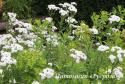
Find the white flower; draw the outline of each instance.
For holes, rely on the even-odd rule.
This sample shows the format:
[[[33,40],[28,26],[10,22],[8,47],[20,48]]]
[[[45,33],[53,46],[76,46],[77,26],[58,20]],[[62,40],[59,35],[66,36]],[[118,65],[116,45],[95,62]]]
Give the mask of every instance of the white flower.
[[[121,54],[119,54],[117,55],[119,62],[122,62],[123,60],[123,58]]]
[[[45,36],[47,43],[51,43],[50,42],[55,46],[57,46],[59,44],[57,35],[55,34],[51,35],[46,35],[46,38]]]
[[[111,48],[111,52],[115,52],[117,50],[122,50],[121,47],[115,46]]]
[[[15,30],[16,30],[20,33],[26,33],[27,35],[28,32],[26,28],[15,28]]]
[[[15,59],[11,57],[11,53],[9,52],[1,51],[1,61],[7,64],[16,64],[16,59]]]
[[[60,43],[56,40],[54,42],[53,40],[53,45],[56,46]]]
[[[71,52],[73,52],[69,55],[72,57],[76,60],[76,63],[79,63],[81,59],[82,60],[87,60],[87,56],[81,51],[76,50],[74,49],[70,49]]]
[[[60,3],[59,5],[63,7],[64,8],[69,7],[71,5],[69,3],[65,2],[64,4]]]
[[[8,32],[14,33],[16,32],[12,29],[9,29]]]
[[[121,78],[123,78],[122,68],[120,67],[118,67],[113,70],[114,74],[118,80]]]
[[[122,77],[123,78],[122,68],[120,67],[115,67],[117,68],[112,69],[114,70],[108,69],[108,71],[106,71],[106,73],[111,74],[111,73],[115,75],[115,76],[119,81]]]
[[[125,49],[124,51],[121,47],[115,46],[111,48],[111,52],[116,52],[117,54],[118,61],[121,62],[123,61],[123,57],[125,57]]]
[[[25,29],[26,28],[28,30],[32,30],[32,25],[28,23],[24,23],[23,25]]]
[[[52,27],[52,28],[53,33],[56,29],[57,31],[57,27],[53,26]]]
[[[71,2],[72,5],[77,5],[77,3],[75,2]]]
[[[4,56],[7,57],[11,57],[11,53],[9,52],[1,51],[1,56],[4,57]]]
[[[3,49],[11,49],[11,46],[10,45],[7,45],[3,46]]]
[[[13,22],[12,25],[15,26],[22,27],[24,23],[21,21],[17,20]]]
[[[24,40],[22,35],[18,35],[15,37],[18,42],[18,43],[22,43]]]
[[[59,7],[57,7],[54,5],[48,5],[48,9],[51,10],[59,10]]]
[[[96,46],[102,45],[98,42],[94,44],[98,45]]]
[[[11,23],[12,22],[17,21],[16,17],[16,13],[14,13],[8,12],[8,15]]]
[[[73,17],[68,17],[66,20],[66,22],[70,24],[75,23],[77,23],[76,19],[72,18]]]
[[[24,48],[20,45],[16,43],[12,43],[14,44],[11,44],[3,46],[3,49],[7,49],[11,50],[11,53],[14,53],[18,51],[22,51],[23,49]]]
[[[97,29],[93,27],[92,29],[88,29],[94,34],[98,34],[98,30]]]
[[[15,79],[13,79],[13,83],[16,84],[17,83]]]
[[[119,29],[113,28],[112,27],[112,31],[115,32],[119,31]]]
[[[109,50],[109,47],[104,45],[100,45],[97,50],[103,52]]]
[[[47,22],[52,22],[53,18],[49,17],[45,18],[45,20],[49,21]]]
[[[70,6],[70,4],[66,2],[62,5],[69,7],[67,6]]]
[[[125,56],[125,50],[124,50],[120,49],[122,50],[117,50],[117,54],[121,54],[124,58]]]
[[[0,35],[0,45],[7,45],[13,43],[17,42],[16,41],[14,37],[13,39],[13,36],[10,34],[2,34],[4,35]]]
[[[110,23],[115,22],[119,22],[120,21],[120,17],[115,15],[111,15],[109,19]]]
[[[69,9],[69,11],[77,13],[77,10],[75,6],[71,5],[70,5],[68,9]]]
[[[17,32],[15,37],[14,37],[11,35],[7,35],[7,34],[0,36],[0,41],[1,41],[0,45],[3,45],[3,49],[6,49],[11,50],[12,53],[14,53],[18,51],[22,51],[23,49],[24,48],[20,45],[18,43],[26,45],[30,48],[35,46],[35,43],[38,36],[36,35],[31,31],[29,30],[32,30],[32,25],[29,23],[25,23],[16,19],[16,14],[14,15],[10,13],[9,15],[13,17],[14,20],[15,18],[15,21],[10,20],[10,22],[12,26],[17,27],[15,28],[10,30],[10,32],[15,34],[15,31],[18,31],[18,34]],[[17,61],[15,59],[11,59],[12,62],[13,60],[13,63]],[[46,18],[46,20],[51,21],[52,17],[50,20],[50,18]]]
[[[51,37],[47,37],[46,40],[48,42],[52,41],[51,40]]]
[[[54,70],[49,68],[44,68],[46,69],[42,69],[44,70],[40,73],[39,74],[41,77],[41,79],[50,78],[54,76]]]
[[[78,57],[76,60],[76,63],[80,63],[80,59]]]
[[[109,58],[112,64],[113,62],[114,64],[116,57],[117,56],[111,55],[110,55]]]
[[[21,45],[17,44],[11,44],[11,52],[14,53],[18,51],[22,51],[23,49],[23,47]]]
[[[60,9],[59,12],[61,15],[62,16],[68,15],[69,11],[65,11],[67,10]]]
[[[28,46],[29,47],[34,47],[35,45],[36,44],[32,41],[28,40],[23,42],[25,43],[24,44]]]
[[[32,84],[41,84],[37,81],[33,81]]]
[[[16,18],[17,13],[16,15],[16,13],[8,12],[8,16],[11,17]]]
[[[48,63],[49,67],[50,66],[54,65],[52,63]]]
[[[119,62],[122,62],[123,61],[123,57],[125,57],[125,50],[120,49],[118,50],[117,51],[117,55]]]

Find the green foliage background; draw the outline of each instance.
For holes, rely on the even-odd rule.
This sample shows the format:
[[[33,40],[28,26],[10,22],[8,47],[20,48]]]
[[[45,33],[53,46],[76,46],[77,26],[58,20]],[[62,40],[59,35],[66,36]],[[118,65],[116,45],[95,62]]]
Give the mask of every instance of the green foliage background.
[[[115,7],[119,5],[123,5],[124,7],[125,3],[125,0],[5,0],[4,9],[5,12],[9,11],[16,12],[19,16],[20,18],[29,17],[33,16],[31,17],[38,16],[36,17],[41,16],[48,16],[47,9],[47,5],[50,4],[56,4],[66,2],[75,2],[79,5],[77,5],[78,12],[76,17],[78,20],[82,20],[81,19],[86,21],[89,25],[92,25],[93,23],[91,19],[91,14],[92,16],[93,12],[97,12],[98,13],[103,10],[107,11],[111,11],[113,7]]]

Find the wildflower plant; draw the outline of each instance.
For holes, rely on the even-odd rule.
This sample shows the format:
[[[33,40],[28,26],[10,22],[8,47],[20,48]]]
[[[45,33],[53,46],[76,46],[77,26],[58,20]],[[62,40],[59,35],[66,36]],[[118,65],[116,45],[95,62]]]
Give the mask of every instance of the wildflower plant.
[[[21,21],[17,19],[15,13],[8,13],[9,19],[8,24],[7,34],[0,35],[0,80],[0,84],[17,84],[15,83],[24,84],[66,84],[64,83],[73,84],[84,84],[82,83],[89,84],[95,83],[116,84],[114,83],[123,84],[124,82],[124,69],[125,71],[124,64],[125,51],[124,40],[124,30],[120,30],[121,25],[123,18],[117,15],[103,11],[102,11],[100,15],[94,13],[92,17],[94,25],[91,29],[86,23],[82,22],[78,24],[74,17],[77,12],[76,5],[76,3],[72,2],[70,3],[61,3],[57,5],[59,6],[53,5],[48,5],[48,10],[52,13],[52,17],[48,17],[43,20],[35,20],[31,23]],[[59,14],[60,18],[57,23],[53,17],[55,13]]]
[[[58,20],[53,21],[57,24],[55,24],[57,27],[60,33],[69,32],[71,33],[74,27],[77,27],[76,23],[77,24],[78,23],[74,17],[76,15],[77,11],[76,6],[77,4],[74,2],[70,2],[72,3],[65,3],[61,4],[63,3],[58,4],[58,6],[52,5],[48,5],[48,10],[50,11],[50,15],[52,18],[55,13],[57,15],[58,13],[60,18],[58,18]]]

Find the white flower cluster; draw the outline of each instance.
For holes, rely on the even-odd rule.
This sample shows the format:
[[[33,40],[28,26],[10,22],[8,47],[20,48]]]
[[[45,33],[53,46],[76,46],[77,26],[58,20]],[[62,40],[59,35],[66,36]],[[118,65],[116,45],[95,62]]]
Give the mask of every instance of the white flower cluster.
[[[64,4],[60,3],[59,5],[64,9],[66,9],[70,12],[72,12],[76,13],[77,11],[76,7],[74,6],[78,5],[74,2],[72,2],[70,3],[72,4],[68,3],[65,2]]]
[[[21,21],[20,22],[17,18],[16,20],[16,14],[14,13],[9,13],[11,12],[8,13],[9,19],[9,23],[13,25],[11,26],[18,26],[18,28],[26,28],[28,30],[32,30],[32,25],[28,23],[25,23]],[[24,31],[26,31],[25,29]]]
[[[70,52],[73,53],[69,55],[74,58],[76,61],[76,63],[79,63],[81,59],[82,60],[87,60],[87,56],[81,51],[79,51],[75,49],[70,49]]]
[[[90,29],[89,30],[94,34],[99,34],[98,30],[94,27]]]
[[[15,59],[11,57],[11,53],[9,52],[1,51],[1,63],[2,61],[5,65],[10,64],[16,64],[16,59]]]
[[[117,57],[111,54],[109,57],[109,58],[112,64],[113,63],[114,63],[116,58]]]
[[[114,74],[118,80],[121,78],[123,78],[122,68],[120,67],[118,67],[113,70]]]
[[[77,8],[74,6],[78,5],[74,2],[70,2],[72,3],[63,3],[65,4],[60,3],[59,5],[61,6],[59,12],[61,15],[62,16],[66,16],[67,15],[69,17],[64,20],[71,25],[73,28],[74,26],[75,25],[72,25],[78,23],[75,18],[74,19],[72,15],[69,14],[72,14],[72,11],[75,15],[77,12]]]
[[[18,14],[9,12],[8,15],[10,19],[11,22],[13,22],[17,21],[16,17],[17,15]]]
[[[79,22],[75,21],[77,20],[71,17],[68,17],[66,20],[66,22],[70,24],[77,23]]]
[[[63,16],[67,15],[71,12],[72,12],[76,13],[77,11],[76,7],[74,6],[78,5],[74,2],[71,2],[71,4],[69,3],[65,3],[63,4],[61,3],[58,5],[62,7],[58,7],[52,4],[50,5],[48,5],[48,9],[51,10],[55,10],[55,11],[59,10],[59,13]]]
[[[9,25],[10,23],[13,27],[16,26],[16,28],[14,29],[10,29],[10,33],[16,33],[16,36],[14,36],[10,34],[6,34],[0,35],[0,42],[1,40],[0,44],[1,50],[0,55],[1,53],[0,60],[0,66],[6,66],[8,64],[16,64],[16,58],[15,60],[12,56],[13,53],[19,52],[17,51],[21,51],[25,48],[21,45],[22,43],[26,45],[30,48],[34,46],[35,44],[34,42],[36,41],[36,37],[37,37],[35,34],[31,32],[32,28],[32,25],[28,23],[25,23],[16,19],[16,14],[14,13],[8,13],[9,19]],[[18,31],[18,35],[17,33]]]
[[[48,5],[48,9],[51,10],[59,10],[61,8],[54,6],[56,5],[50,4],[52,5]]]
[[[106,73],[111,74],[111,73],[114,74],[118,81],[119,80],[122,78],[123,78],[122,67],[115,67],[117,68],[112,69],[114,70],[108,69],[108,71],[106,71]]]
[[[109,46],[105,45],[100,45],[97,50],[102,52],[106,51],[110,49]]]
[[[22,45],[22,43],[27,46],[31,48],[33,48],[35,46],[35,42],[37,37],[37,35],[35,35],[32,31],[32,25],[28,23],[25,23],[16,19],[16,14],[12,13],[8,13],[8,14],[10,21],[10,22],[12,26],[16,26],[15,30],[14,28],[13,30],[14,34],[16,32],[18,32],[18,34],[16,34],[16,41],[17,39],[18,43],[21,43]],[[12,29],[9,31],[12,32]]]
[[[0,35],[0,45],[3,46],[8,45],[14,43],[16,43],[16,39],[14,38],[13,37],[11,34],[2,34],[4,35]]]
[[[3,46],[3,49],[10,50],[12,54],[13,53],[18,52],[18,51],[22,51],[23,49],[23,47],[19,44],[16,43],[12,44]]]
[[[119,62],[122,62],[123,61],[123,57],[125,57],[125,49],[124,51],[121,47],[115,46],[111,48],[111,52],[113,53],[116,52],[116,56],[111,54],[109,57],[109,58],[112,64],[113,63],[114,63],[117,58]]]
[[[48,43],[50,42],[55,46],[59,44],[58,42],[58,38],[56,34],[52,35],[48,35],[47,34],[46,39]]]
[[[54,10],[57,11],[58,10],[60,15],[63,16],[70,16],[64,20],[66,21],[66,22],[71,24],[76,23],[77,23],[76,19],[72,17],[74,16],[73,15],[75,15],[77,12],[77,8],[74,6],[78,5],[74,2],[68,3],[65,2],[64,4],[60,3],[59,6],[60,7],[58,7],[54,5],[48,5],[48,9],[50,10]],[[70,14],[74,14],[72,15]]]
[[[50,68],[47,68],[43,69],[44,70],[40,73],[38,74],[42,77],[40,78],[44,80],[46,78],[50,78],[54,76],[54,70]]]
[[[61,15],[62,16],[68,15],[69,11],[61,9],[60,8],[59,12]]]
[[[55,46],[57,46],[59,43],[58,39],[59,41],[59,39],[57,35],[58,34],[52,33],[54,34],[49,34],[46,29],[42,31],[41,31],[43,35],[47,42],[47,43],[51,43]],[[55,28],[52,28],[52,32],[53,31],[56,29],[57,29],[54,25],[53,27]]]
[[[109,22],[112,23],[114,22],[118,22],[122,19],[120,17],[115,15],[111,15],[109,18]]]
[[[1,43],[0,42],[1,51],[0,53],[1,55],[0,59],[1,57],[0,62],[0,66],[6,66],[8,64],[16,64],[16,59],[12,58],[12,53],[16,53],[16,52],[24,50],[23,49],[23,47],[19,44],[17,42],[15,38],[10,34],[2,34],[4,35],[0,35],[0,39]]]

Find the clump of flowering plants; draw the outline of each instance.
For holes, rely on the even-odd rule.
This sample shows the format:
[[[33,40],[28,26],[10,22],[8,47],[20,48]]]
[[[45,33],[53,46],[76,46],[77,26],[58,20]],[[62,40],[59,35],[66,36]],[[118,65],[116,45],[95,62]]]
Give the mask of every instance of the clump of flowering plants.
[[[97,84],[97,83],[101,84],[105,83],[106,84],[122,84],[125,82],[123,79],[125,78],[124,73],[125,68],[124,67],[125,50],[124,41],[124,31],[119,29],[124,23],[123,17],[117,16],[119,15],[110,14],[107,12],[102,11],[100,15],[93,14],[92,18],[94,24],[92,28],[91,28],[83,22],[78,23],[75,19],[74,16],[78,10],[74,7],[77,5],[74,1],[70,3],[61,3],[57,6],[53,5],[48,5],[48,9],[52,17],[48,17],[43,20],[35,20],[32,24],[21,21],[16,18],[16,13],[8,13],[9,18],[7,30],[7,34],[0,35],[0,42],[1,40],[0,47],[0,83],[3,84],[66,84],[64,83],[73,84]],[[58,23],[53,16],[57,14],[59,14]]]
[[[58,6],[54,5],[53,4],[49,5],[48,6],[49,13],[51,17],[55,17],[56,15],[56,18],[58,13],[59,18],[55,19],[53,19],[54,23],[56,23],[55,26],[57,26],[57,30],[61,33],[68,32],[68,30],[71,34],[73,28],[76,28],[77,27],[77,23],[78,23],[76,19],[73,17],[76,15],[77,11],[76,6],[78,5],[74,2],[68,3],[64,2],[66,3],[61,4],[63,3],[58,4]]]

